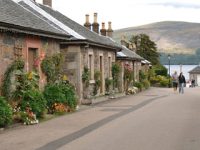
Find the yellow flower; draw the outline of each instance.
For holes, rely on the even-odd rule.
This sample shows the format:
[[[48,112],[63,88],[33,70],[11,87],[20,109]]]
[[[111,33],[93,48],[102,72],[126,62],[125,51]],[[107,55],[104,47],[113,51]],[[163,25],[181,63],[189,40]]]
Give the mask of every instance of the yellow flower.
[[[67,81],[68,79],[66,75],[63,76],[63,81]]]
[[[33,73],[31,71],[28,75],[28,79],[31,80],[33,76]]]

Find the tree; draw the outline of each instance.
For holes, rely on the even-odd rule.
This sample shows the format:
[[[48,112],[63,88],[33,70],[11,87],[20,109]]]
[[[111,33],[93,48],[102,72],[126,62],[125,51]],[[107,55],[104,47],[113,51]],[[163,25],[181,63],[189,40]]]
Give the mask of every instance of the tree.
[[[136,48],[136,53],[138,54],[152,63],[153,65],[160,64],[159,59],[159,55],[157,51],[157,47],[155,43],[152,41],[151,41],[149,36],[145,34],[141,34],[137,35],[133,35],[130,40],[131,43],[135,44]]]

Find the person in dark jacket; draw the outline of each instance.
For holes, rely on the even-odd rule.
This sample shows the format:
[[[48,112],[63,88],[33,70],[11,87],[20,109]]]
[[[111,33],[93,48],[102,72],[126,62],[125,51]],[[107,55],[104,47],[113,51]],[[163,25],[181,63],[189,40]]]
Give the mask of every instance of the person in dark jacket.
[[[182,72],[181,72],[178,78],[179,84],[179,93],[182,93],[183,95],[184,91],[184,86],[186,85],[186,81],[184,76]]]

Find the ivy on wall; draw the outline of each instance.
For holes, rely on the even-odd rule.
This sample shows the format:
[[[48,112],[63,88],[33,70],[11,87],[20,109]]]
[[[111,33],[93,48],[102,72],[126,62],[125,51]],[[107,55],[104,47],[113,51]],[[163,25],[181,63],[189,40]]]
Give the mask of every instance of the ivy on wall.
[[[95,70],[94,77],[95,82],[94,87],[93,93],[95,97],[96,94],[97,95],[99,89],[101,84],[100,75],[101,75],[100,71]]]
[[[118,63],[114,63],[112,66],[112,70],[113,84],[113,88],[117,87],[118,83],[119,74],[121,70],[121,68],[119,64]]]
[[[46,56],[42,61],[41,66],[41,68],[43,72],[47,77],[47,82],[51,82],[52,83],[54,82],[60,77],[62,64],[63,62],[63,58],[61,54],[59,52],[58,54],[54,54],[54,55],[50,57]]]
[[[8,100],[10,99],[11,95],[11,79],[14,72],[14,71],[19,70],[21,70],[22,71],[24,67],[24,63],[25,64],[23,60],[19,59],[17,60],[16,60],[9,65],[11,66],[9,66],[4,74],[3,80],[2,83],[1,91],[3,96]]]

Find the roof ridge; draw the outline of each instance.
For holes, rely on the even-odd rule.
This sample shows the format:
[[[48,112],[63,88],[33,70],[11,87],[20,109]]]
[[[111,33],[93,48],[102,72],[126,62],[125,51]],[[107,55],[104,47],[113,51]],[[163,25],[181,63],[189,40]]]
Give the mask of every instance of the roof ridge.
[[[60,31],[64,34],[64,33],[67,34],[64,32],[60,29],[56,27],[51,24],[50,24],[45,20],[32,12],[30,10],[19,4],[19,2],[24,1],[31,1],[33,3],[35,2],[32,0],[17,0],[16,2],[14,1],[15,3],[21,7],[35,16],[40,19],[47,23],[54,28]],[[67,32],[68,36],[69,34]],[[13,0],[12,0],[12,1],[13,1]]]
[[[29,0],[19,0],[19,2],[23,1],[23,2],[36,11],[41,15],[51,21],[56,25],[62,28],[64,31],[73,36],[80,39],[84,39],[86,38],[82,36],[70,28],[68,27],[64,24],[58,20],[48,13],[46,12],[38,6],[31,1]],[[54,28],[56,27],[54,26],[53,26]],[[35,15],[37,16],[36,13]],[[40,18],[39,15],[38,17]],[[48,21],[47,23],[49,24]],[[45,4],[44,6],[46,6]]]

